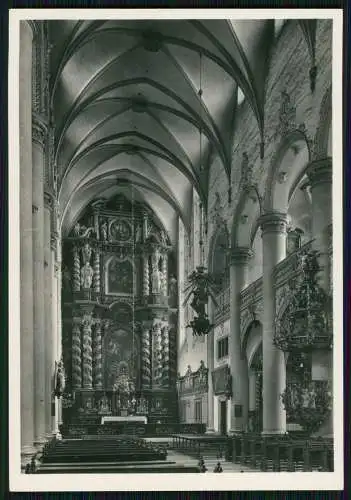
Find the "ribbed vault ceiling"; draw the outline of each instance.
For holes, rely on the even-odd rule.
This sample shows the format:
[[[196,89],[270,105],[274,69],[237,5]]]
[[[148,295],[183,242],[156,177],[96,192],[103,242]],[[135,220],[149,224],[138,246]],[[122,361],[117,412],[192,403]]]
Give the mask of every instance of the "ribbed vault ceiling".
[[[52,93],[52,104],[55,120],[56,165],[58,169],[59,199],[63,220],[62,230],[66,232],[88,202],[98,197],[109,197],[126,189],[120,180],[129,180],[138,199],[147,203],[158,215],[173,240],[178,215],[189,226],[191,194],[194,187],[206,206],[208,160],[214,154],[218,155],[229,178],[233,128],[239,86],[250,105],[260,131],[263,125],[263,94],[267,57],[274,30],[273,21],[266,20],[238,21],[217,20],[165,21],[50,21]]]

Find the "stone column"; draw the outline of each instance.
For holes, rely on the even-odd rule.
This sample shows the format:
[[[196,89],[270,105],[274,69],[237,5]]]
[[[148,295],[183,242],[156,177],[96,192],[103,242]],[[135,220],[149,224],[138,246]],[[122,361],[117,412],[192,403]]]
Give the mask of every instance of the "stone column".
[[[249,411],[255,411],[256,407],[256,371],[251,368],[249,371]]]
[[[331,293],[332,287],[332,257],[331,259],[332,235],[332,158],[328,158],[320,159],[313,162],[308,166],[307,171],[311,191],[312,205],[312,223],[313,247],[320,253],[319,260],[321,268],[319,283],[327,293]],[[319,373],[325,372],[325,379],[331,382],[333,378],[333,355],[332,350],[326,350],[316,350],[312,352],[312,380],[314,380],[317,373],[317,379],[321,379]],[[331,412],[328,418],[317,433],[325,435],[332,435],[333,431],[333,412]]]
[[[143,255],[143,293],[144,297],[148,297],[150,293],[150,287],[149,266],[149,257],[148,253],[145,252]]]
[[[102,368],[102,348],[101,325],[101,321],[98,317],[95,321],[94,349],[93,358],[94,356],[94,388],[98,389],[102,389],[103,385]]]
[[[51,271],[52,275],[52,279],[51,283],[52,287],[52,301],[51,305],[52,309],[52,334],[51,353],[51,357],[53,361],[53,366],[57,360],[58,361],[58,316],[58,277],[59,267],[56,261],[56,252],[54,246],[52,246]],[[57,398],[52,397],[54,402],[55,408],[54,414],[51,417],[51,422],[53,434],[57,436],[59,434],[58,421],[58,403]],[[53,373],[51,379],[51,390],[53,390]]]
[[[76,316],[77,317],[73,317],[72,342],[72,385],[73,389],[80,389],[82,386],[82,370],[81,365],[82,361],[81,340],[81,318]]]
[[[146,322],[142,323],[141,340],[141,356],[142,372],[141,376],[142,382],[142,388],[144,389],[150,387],[151,379],[151,367],[150,359],[151,355],[150,344],[150,324]]]
[[[34,382],[35,412],[35,441],[37,445],[41,445],[45,440],[45,419],[46,415],[45,406],[45,317],[44,284],[44,175],[45,155],[44,151],[46,134],[46,126],[39,116],[33,114],[32,127],[32,159],[33,203],[32,217],[33,231],[33,297],[34,303],[33,312],[34,334],[34,357],[35,361],[34,370],[35,378]]]
[[[247,425],[248,417],[248,378],[247,363],[245,358],[241,352],[240,325],[240,293],[247,284],[247,280],[248,262],[252,255],[251,249],[238,247],[231,250],[230,285],[230,332],[229,347],[230,369],[232,380],[231,419],[231,433],[243,431]]]
[[[57,302],[56,300],[57,308],[56,307],[57,314],[56,338],[57,352],[57,360],[60,360],[62,356],[62,309],[61,302],[62,280],[62,241],[58,236],[56,242],[57,274]],[[57,399],[57,423],[58,425],[62,424],[62,403],[61,399]]]
[[[80,291],[80,260],[79,249],[77,245],[74,245],[73,250],[73,263],[72,284],[72,288],[73,292]]]
[[[82,320],[83,332],[83,350],[82,363],[83,375],[82,379],[83,383],[83,388],[87,389],[91,389],[93,387],[92,368],[92,328],[92,316],[90,310],[85,310]]]
[[[206,433],[210,434],[215,432],[214,425],[214,397],[212,379],[212,372],[214,368],[214,327],[209,333],[206,338],[207,350],[207,356],[208,378],[208,401],[207,420],[207,424]],[[209,300],[208,309],[208,314],[209,320],[213,325],[214,321],[214,310],[213,303]]]
[[[46,420],[46,433],[47,437],[51,437],[52,433],[51,403],[52,401],[52,385],[54,369],[54,364],[55,360],[52,356],[52,345],[54,342],[53,336],[52,313],[52,261],[51,238],[51,217],[52,199],[50,193],[45,193],[44,198],[44,287],[45,309],[45,398]]]
[[[263,434],[280,434],[286,432],[286,413],[282,402],[281,395],[285,389],[286,385],[286,366],[283,352],[275,347],[273,343],[275,328],[275,301],[273,272],[274,268],[286,255],[286,235],[287,215],[279,212],[270,212],[261,216],[259,221],[262,229],[263,249],[263,339],[262,345],[263,349]]]
[[[170,383],[172,388],[176,382],[177,376],[177,334],[176,325],[169,325],[168,338],[169,336],[169,369]]]
[[[162,366],[161,361],[161,330],[160,321],[156,320],[153,325],[152,331],[153,337],[152,335],[153,347],[153,380],[155,385],[160,385],[161,379]]]
[[[163,288],[162,292],[164,296],[167,296],[168,294],[168,257],[166,251],[163,256],[162,263]]]
[[[19,88],[19,119],[20,173],[20,313],[20,375],[21,397],[21,455],[24,463],[33,452],[34,432],[34,357],[33,304],[33,253],[32,230],[32,109],[32,43],[33,35],[32,28],[33,22],[21,21],[20,26]]]
[[[311,191],[312,205],[312,233],[314,241],[313,244],[315,249],[320,252],[320,264],[322,268],[321,275],[321,284],[327,292],[330,287],[330,268],[329,255],[330,227],[332,224],[332,159],[330,158],[320,159],[313,162],[308,166],[307,171]]]
[[[168,388],[169,384],[169,327],[167,322],[163,327],[162,330],[162,385]]]
[[[94,249],[94,258],[93,269],[94,273],[93,278],[94,278],[93,289],[95,293],[100,293],[100,255],[99,248]]]

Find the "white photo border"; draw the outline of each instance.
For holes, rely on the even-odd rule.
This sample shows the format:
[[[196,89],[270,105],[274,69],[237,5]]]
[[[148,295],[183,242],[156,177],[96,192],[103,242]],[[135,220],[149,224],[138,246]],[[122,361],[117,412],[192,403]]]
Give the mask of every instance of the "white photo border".
[[[8,184],[9,206],[9,477],[10,491],[56,491],[193,491],[208,490],[212,491],[287,490],[306,490],[315,491],[343,489],[343,473],[344,469],[343,454],[344,445],[343,434],[343,339],[343,187],[342,180],[343,170],[342,103],[342,59],[343,9],[150,9],[56,9],[13,9],[9,11],[9,72],[8,76],[9,102],[9,167]],[[107,19],[238,19],[316,19],[327,18],[333,20],[333,72],[332,83],[333,95],[332,126],[333,150],[333,260],[338,264],[333,266],[334,312],[334,350],[333,354],[334,378],[334,449],[335,457],[334,472],[254,473],[197,474],[128,474],[127,482],[124,475],[114,474],[68,474],[28,475],[21,473],[20,454],[20,374],[19,370],[20,336],[20,321],[19,298],[20,294],[19,249],[20,226],[19,221],[19,110],[18,100],[19,64],[19,24],[21,20],[74,19]]]

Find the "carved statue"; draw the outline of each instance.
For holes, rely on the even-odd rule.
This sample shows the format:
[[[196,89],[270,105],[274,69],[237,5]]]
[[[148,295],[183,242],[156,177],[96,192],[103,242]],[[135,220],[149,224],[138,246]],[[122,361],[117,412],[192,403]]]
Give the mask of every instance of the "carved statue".
[[[101,238],[103,241],[107,241],[108,239],[108,235],[107,224],[105,220],[101,225],[100,230]]]
[[[302,407],[304,408],[308,408],[310,403],[310,397],[308,389],[305,387],[302,392]]]
[[[91,256],[92,252],[91,248],[89,244],[90,243],[86,243],[82,249],[83,262],[85,263],[89,263],[90,261]]]
[[[65,387],[65,374],[64,365],[62,360],[60,360],[56,365],[55,386],[55,396],[59,397],[63,394]]]
[[[101,399],[99,405],[99,411],[102,412],[110,412],[110,407],[108,398],[107,398],[105,394]]]
[[[93,270],[88,261],[86,263],[81,269],[81,284],[82,288],[86,289],[90,289],[92,285],[93,274]]]
[[[80,224],[78,223],[76,223],[73,230],[73,234],[75,237],[79,237],[80,235]]]
[[[169,281],[169,292],[170,302],[171,306],[176,306],[177,302],[178,294],[177,284],[177,280],[175,276],[173,275],[172,275]]]
[[[152,293],[159,293],[160,291],[160,274],[158,266],[159,258],[159,254],[157,250],[153,255],[152,258],[152,275],[151,279],[152,285]]]

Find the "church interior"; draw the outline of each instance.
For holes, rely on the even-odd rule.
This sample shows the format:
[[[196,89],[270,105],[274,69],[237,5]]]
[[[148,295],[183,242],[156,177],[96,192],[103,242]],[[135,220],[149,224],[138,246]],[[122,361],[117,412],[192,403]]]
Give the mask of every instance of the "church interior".
[[[333,471],[332,158],[331,137],[332,21],[327,19],[264,20],[94,20],[20,21],[19,89],[20,215],[20,314],[21,466],[25,473],[131,472],[314,471]]]

